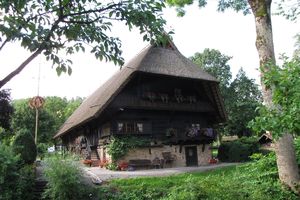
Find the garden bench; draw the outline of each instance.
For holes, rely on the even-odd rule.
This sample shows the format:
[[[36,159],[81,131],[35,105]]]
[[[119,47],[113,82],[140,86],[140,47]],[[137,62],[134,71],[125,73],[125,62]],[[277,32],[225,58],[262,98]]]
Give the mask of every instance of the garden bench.
[[[137,168],[140,167],[148,168],[152,166],[152,164],[150,160],[146,159],[136,159],[132,160],[129,160],[129,167]]]

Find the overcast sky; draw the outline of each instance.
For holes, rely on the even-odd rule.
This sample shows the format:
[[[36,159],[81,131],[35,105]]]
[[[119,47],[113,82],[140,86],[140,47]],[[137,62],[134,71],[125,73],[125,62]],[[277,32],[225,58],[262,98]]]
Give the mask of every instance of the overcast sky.
[[[255,45],[255,37],[256,39],[254,19],[252,15],[245,16],[241,13],[236,13],[229,10],[224,13],[220,13],[216,12],[216,4],[210,2],[207,7],[203,9],[199,9],[196,5],[188,7],[186,15],[182,18],[178,18],[174,9],[165,9],[164,16],[168,23],[167,29],[174,29],[175,33],[173,36],[174,42],[180,52],[188,58],[197,52],[202,52],[205,48],[218,49],[222,53],[233,57],[230,62],[232,72],[234,77],[240,67],[243,67],[249,77],[258,80],[259,76],[257,69],[259,65],[258,56]],[[73,72],[71,76],[65,75],[57,77],[55,69],[51,69],[51,64],[45,62],[42,56],[30,63],[27,68],[9,82],[5,87],[11,89],[12,98],[15,99],[31,97],[37,95],[38,71],[39,65],[41,70],[39,95],[44,96],[57,96],[70,98],[78,96],[85,97],[89,95],[120,68],[111,63],[101,62],[88,53],[81,53],[72,57],[73,61]],[[299,23],[290,22],[279,16],[272,16],[273,26],[274,41],[276,57],[278,58],[280,54],[285,53],[290,57],[294,49],[294,38],[295,34],[300,32],[300,28]],[[119,23],[114,25],[114,34],[118,35],[122,41],[122,45],[123,55],[126,62],[140,52],[147,44],[142,42],[142,38],[137,31],[129,32],[127,27]],[[28,55],[23,49],[16,44],[6,47],[0,54],[0,78],[2,78],[19,65]]]

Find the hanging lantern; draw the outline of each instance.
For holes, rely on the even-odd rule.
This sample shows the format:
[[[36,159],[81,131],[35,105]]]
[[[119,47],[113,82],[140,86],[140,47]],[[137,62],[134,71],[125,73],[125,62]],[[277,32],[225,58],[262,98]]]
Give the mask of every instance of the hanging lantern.
[[[45,102],[44,98],[39,96],[36,96],[34,97],[29,100],[29,106],[33,109],[39,109],[39,108],[43,107],[43,106]]]

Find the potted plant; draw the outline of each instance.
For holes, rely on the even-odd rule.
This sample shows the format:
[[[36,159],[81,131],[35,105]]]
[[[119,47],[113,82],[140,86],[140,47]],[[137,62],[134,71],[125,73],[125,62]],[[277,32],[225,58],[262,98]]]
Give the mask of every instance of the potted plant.
[[[217,164],[218,162],[219,161],[215,158],[211,158],[209,161],[209,164]]]
[[[108,160],[104,159],[102,160],[101,160],[99,164],[100,168],[106,168],[106,167],[108,164]]]
[[[88,159],[86,159],[82,161],[84,163],[82,164],[89,165],[91,168],[92,162],[92,160]]]
[[[118,164],[118,169],[122,171],[125,171],[128,167],[129,163],[128,165],[128,162],[123,161]]]

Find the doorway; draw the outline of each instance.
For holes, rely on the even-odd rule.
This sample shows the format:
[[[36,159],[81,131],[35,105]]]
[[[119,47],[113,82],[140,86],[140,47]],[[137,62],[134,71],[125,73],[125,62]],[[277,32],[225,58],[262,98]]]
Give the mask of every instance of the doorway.
[[[198,166],[198,159],[197,150],[197,146],[188,146],[190,147],[185,147],[186,162],[186,166]]]

